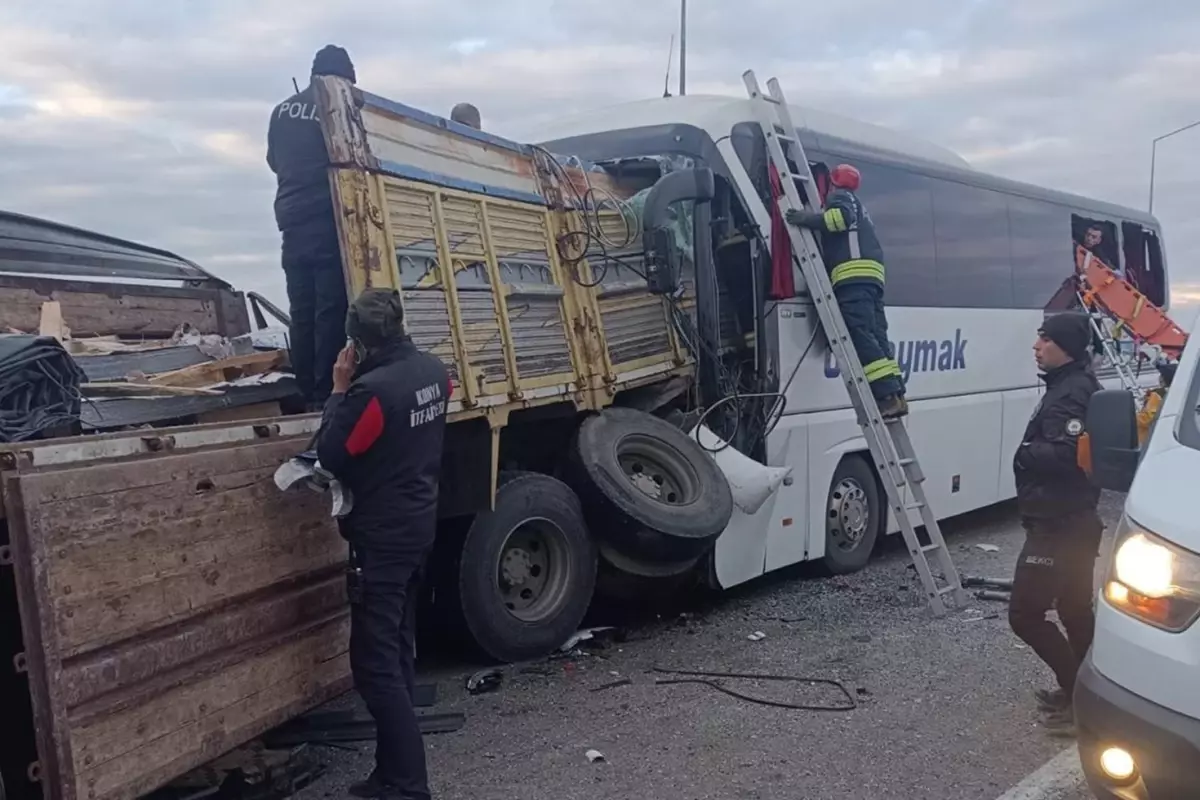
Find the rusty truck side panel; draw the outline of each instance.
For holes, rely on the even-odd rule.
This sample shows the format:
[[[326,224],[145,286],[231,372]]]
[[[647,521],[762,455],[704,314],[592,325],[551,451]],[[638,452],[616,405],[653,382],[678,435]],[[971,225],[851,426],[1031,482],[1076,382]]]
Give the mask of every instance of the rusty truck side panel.
[[[134,452],[138,435],[113,436],[73,449],[70,439],[4,451],[0,473],[25,638],[25,660],[38,737],[39,771],[47,800],[132,800],[349,688],[348,618],[342,569],[346,550],[328,515],[328,499],[314,493],[282,494],[271,479],[278,465],[305,446],[311,421],[295,420],[278,436],[280,425],[209,426],[156,432],[150,451]]]

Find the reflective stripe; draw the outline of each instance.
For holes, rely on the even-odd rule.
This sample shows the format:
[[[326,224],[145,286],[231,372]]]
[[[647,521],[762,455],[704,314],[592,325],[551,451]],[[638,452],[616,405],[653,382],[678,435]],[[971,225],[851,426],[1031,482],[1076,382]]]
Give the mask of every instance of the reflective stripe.
[[[889,359],[889,374],[903,379],[903,373],[898,363],[893,359]]]
[[[861,254],[858,230],[856,229],[849,232],[848,239],[850,254],[850,258],[856,260],[861,258]]]
[[[837,208],[832,208],[825,211],[823,215],[825,227],[832,232],[843,232],[847,230],[847,226],[841,209]]]
[[[831,282],[835,285],[846,280],[857,278],[870,278],[881,283],[885,283],[885,270],[883,265],[876,261],[868,259],[858,259],[844,262],[834,267],[831,273]]]
[[[871,362],[863,367],[865,377],[870,382],[874,382],[890,376],[893,362],[889,359],[884,358]]]

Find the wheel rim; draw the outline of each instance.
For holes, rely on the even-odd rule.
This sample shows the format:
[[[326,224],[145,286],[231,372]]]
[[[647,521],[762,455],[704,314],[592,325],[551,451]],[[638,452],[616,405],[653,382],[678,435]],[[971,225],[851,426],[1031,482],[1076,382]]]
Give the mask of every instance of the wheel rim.
[[[667,505],[686,505],[695,501],[699,493],[699,477],[686,459],[672,448],[664,446],[660,440],[640,435],[628,435],[617,444],[616,456],[623,473],[635,489],[651,499]]]
[[[510,531],[501,547],[495,571],[496,583],[495,587],[509,613],[518,620],[529,623],[540,622],[556,613],[566,596],[571,576],[571,567],[566,535],[554,522],[543,518],[532,518],[521,523]]]
[[[830,493],[827,517],[831,542],[840,550],[851,551],[857,548],[866,536],[871,522],[870,507],[865,488],[854,478],[843,478],[833,488]]]

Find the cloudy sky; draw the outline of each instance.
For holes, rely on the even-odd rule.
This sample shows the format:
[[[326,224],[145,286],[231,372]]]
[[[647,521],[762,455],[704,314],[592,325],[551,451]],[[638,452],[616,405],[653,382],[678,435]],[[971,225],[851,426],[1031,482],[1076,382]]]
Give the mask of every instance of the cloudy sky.
[[[314,50],[331,41],[347,47],[356,63],[361,87],[441,114],[464,98],[480,106],[486,128],[501,134],[536,130],[538,121],[573,110],[660,95],[670,37],[677,27],[678,0],[370,0],[341,4],[313,0],[3,0],[0,7],[0,206],[173,249],[241,287],[283,299],[271,205],[275,182],[264,161],[266,124],[272,105],[290,94],[293,75],[304,84]],[[745,68],[779,76],[794,101],[909,131],[960,152],[979,169],[1141,208],[1147,205],[1151,139],[1200,118],[1200,2],[1159,0],[1148,14],[1133,0],[847,0],[835,3],[788,0],[690,0],[688,92],[743,95],[740,76]],[[1200,301],[1200,138],[1200,127],[1160,144],[1154,209],[1164,226],[1176,303]]]

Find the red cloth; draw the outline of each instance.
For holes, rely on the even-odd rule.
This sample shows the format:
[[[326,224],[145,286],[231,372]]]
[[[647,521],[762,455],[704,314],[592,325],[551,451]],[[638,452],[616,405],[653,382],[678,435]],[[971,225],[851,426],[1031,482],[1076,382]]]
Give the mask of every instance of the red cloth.
[[[770,299],[777,300],[789,299],[796,296],[791,245],[786,224],[780,211],[778,202],[783,193],[779,175],[773,164],[768,166],[771,188],[771,274]]]

